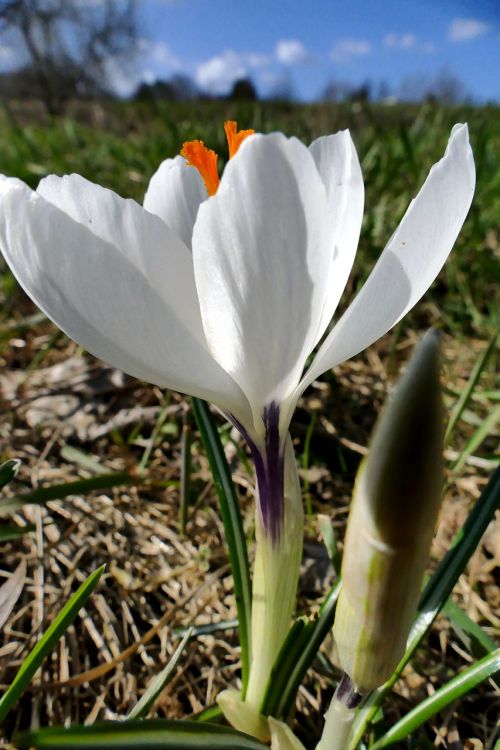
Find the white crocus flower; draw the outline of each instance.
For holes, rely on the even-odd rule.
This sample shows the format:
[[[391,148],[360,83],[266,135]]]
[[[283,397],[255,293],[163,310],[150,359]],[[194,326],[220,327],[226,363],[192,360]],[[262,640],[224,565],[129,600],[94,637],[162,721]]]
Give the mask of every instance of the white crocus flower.
[[[281,529],[283,510],[283,449],[291,416],[301,392],[318,376],[369,346],[398,322],[422,296],[443,266],[466,216],[473,196],[475,173],[466,125],[455,125],[444,158],[434,166],[357,297],[324,340],[305,375],[304,364],[324,334],[346,284],[357,247],[363,211],[363,183],[357,155],[348,131],[316,139],[309,148],[296,139],[277,133],[247,137],[208,196],[201,175],[180,156],[165,161],[150,181],[143,207],[76,175],[44,178],[35,192],[16,178],[0,178],[0,244],[4,256],[23,289],[60,328],[90,352],[139,379],[210,400],[240,428],[251,444],[256,462],[263,527],[275,538]]]

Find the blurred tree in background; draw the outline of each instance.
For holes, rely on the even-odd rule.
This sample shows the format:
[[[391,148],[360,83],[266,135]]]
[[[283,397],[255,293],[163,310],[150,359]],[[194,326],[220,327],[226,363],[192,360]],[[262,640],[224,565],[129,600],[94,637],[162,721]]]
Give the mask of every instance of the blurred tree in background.
[[[96,2],[81,0],[0,0],[0,37],[14,48],[19,59],[19,68],[15,72],[3,75],[1,88],[4,96],[32,96],[41,99],[51,115],[60,112],[66,101],[72,97],[89,98],[105,94],[111,89],[111,77],[134,56],[138,31],[135,0],[103,0]]]

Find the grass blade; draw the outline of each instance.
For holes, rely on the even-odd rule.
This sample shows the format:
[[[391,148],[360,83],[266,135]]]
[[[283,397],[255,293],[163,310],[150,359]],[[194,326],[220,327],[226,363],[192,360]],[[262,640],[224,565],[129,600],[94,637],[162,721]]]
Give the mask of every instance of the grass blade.
[[[489,414],[480,425],[469,440],[452,467],[452,472],[458,472],[462,467],[468,457],[476,450],[495,427],[500,418],[500,406],[496,406]]]
[[[226,727],[190,721],[158,720],[97,723],[91,726],[77,726],[66,729],[61,727],[44,729],[32,732],[25,732],[15,737],[20,750],[31,748],[37,750],[67,750],[74,747],[83,750],[107,750],[112,747],[121,750],[263,750],[266,746],[249,736]]]
[[[190,503],[192,462],[191,457],[192,431],[189,414],[184,414],[181,442],[181,466],[180,497],[180,533],[184,536],[188,517],[188,512]]]
[[[9,578],[0,588],[0,630],[2,629],[22,591],[24,586],[26,573],[26,562],[23,560]]]
[[[61,458],[73,464],[76,464],[95,475],[105,475],[109,473],[109,469],[104,466],[93,457],[82,451],[70,445],[64,445],[60,451]]]
[[[204,709],[195,715],[194,716],[195,720],[201,722],[219,722],[224,720],[224,716],[220,708],[216,703]]]
[[[29,330],[47,320],[45,314],[41,312],[38,312],[27,317],[20,321],[16,321],[7,325],[0,330],[0,342],[7,340],[22,333],[27,330]]]
[[[320,514],[318,514],[317,518],[320,532],[329,557],[335,572],[338,577],[340,575],[341,563],[340,553],[339,553],[335,531],[332,521],[329,516]]]
[[[9,711],[21,696],[28,686],[31,680],[45,658],[50,652],[64,633],[75,619],[79,611],[83,607],[94,590],[104,570],[103,565],[87,578],[70,599],[24,661],[13,681],[0,700],[0,723],[2,723]]]
[[[483,629],[480,625],[471,619],[459,606],[449,599],[446,603],[443,609],[443,613],[450,622],[469,652],[477,656],[494,652],[496,649],[496,643]]]
[[[370,696],[358,714],[349,750],[355,749],[375,716],[380,705],[399,677],[402,671],[410,659],[448,599],[457,581],[475,550],[481,538],[498,508],[500,500],[500,466],[494,474],[470,513],[465,523],[454,539],[451,547],[438,566],[425,588],[420,602],[417,617],[410,633],[405,654],[391,678]]]
[[[222,621],[214,623],[208,623],[204,625],[174,628],[173,631],[174,636],[183,637],[187,632],[191,632],[191,638],[195,638],[201,635],[210,635],[219,632],[224,632],[228,630],[238,629],[239,625],[237,618],[232,620]]]
[[[149,462],[151,454],[157,443],[160,436],[164,424],[167,418],[171,395],[170,391],[166,391],[161,408],[146,448],[145,449],[138,468],[140,473],[145,471]]]
[[[498,331],[496,331],[491,338],[487,346],[473,368],[467,384],[451,412],[445,435],[445,445],[449,445],[453,431],[474,391],[483,370],[487,363],[491,354],[494,350],[498,336]]]
[[[310,462],[310,446],[312,437],[316,423],[317,417],[316,411],[311,414],[311,419],[305,435],[303,452],[301,461],[305,474],[303,481],[303,493],[307,516],[312,517],[312,500],[310,490],[310,483],[306,473],[309,468]]]
[[[35,530],[35,526],[31,524],[24,526],[19,526],[7,524],[0,524],[0,543],[17,539],[21,537],[27,533],[31,532]]]
[[[242,521],[235,489],[215,421],[206,402],[193,397],[192,402],[193,413],[207,454],[219,499],[232,571],[238,616],[241,651],[243,697],[245,693],[248,679],[250,658],[251,608],[251,585],[247,550]]]
[[[43,504],[50,501],[67,497],[72,495],[83,494],[95,490],[102,490],[111,488],[122,485],[131,485],[138,481],[135,477],[125,472],[120,473],[110,473],[85,479],[43,487],[37,489],[12,498],[7,498],[0,501],[0,514],[9,513],[14,511],[26,504]]]
[[[445,708],[459,698],[472,690],[479,684],[500,670],[500,649],[496,649],[496,651],[469,667],[435,692],[407,714],[399,721],[372,746],[372,750],[380,750],[404,739],[431,717]]]
[[[19,470],[20,465],[20,461],[16,459],[12,459],[5,462],[0,465],[0,489],[7,484],[15,478]]]
[[[127,720],[132,720],[142,718],[146,715],[166,686],[174,674],[184,648],[192,633],[192,629],[190,629],[183,638],[169,662],[161,672],[154,678],[141,698],[128,715]]]
[[[302,618],[296,621],[290,630],[278,656],[271,675],[261,711],[265,715],[271,715],[276,718],[283,718],[287,717],[293,705],[297,691],[307,671],[311,665],[323,641],[330,630],[333,624],[336,603],[340,592],[340,581],[331,590],[323,603],[319,616],[316,620],[306,621]]]

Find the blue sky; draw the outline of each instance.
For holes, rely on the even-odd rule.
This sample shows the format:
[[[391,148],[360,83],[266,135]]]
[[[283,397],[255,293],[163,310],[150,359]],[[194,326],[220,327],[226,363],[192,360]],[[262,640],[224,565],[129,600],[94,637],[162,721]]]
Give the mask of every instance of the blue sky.
[[[225,94],[236,78],[249,74],[256,83],[260,94],[267,95],[284,81],[291,80],[296,97],[307,100],[316,98],[331,80],[360,84],[368,78],[377,84],[384,80],[396,94],[406,87],[415,87],[445,72],[460,79],[474,99],[499,101],[500,94],[500,3],[487,0],[384,0],[330,0],[248,0],[139,0],[141,28],[141,52],[133,71],[115,71],[116,84],[123,93],[139,80],[151,80],[181,72],[187,73],[203,88],[217,94]]]

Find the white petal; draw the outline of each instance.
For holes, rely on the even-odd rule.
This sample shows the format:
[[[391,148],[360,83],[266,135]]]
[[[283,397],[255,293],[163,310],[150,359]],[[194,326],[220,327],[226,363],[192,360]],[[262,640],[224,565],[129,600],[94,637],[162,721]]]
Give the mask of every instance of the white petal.
[[[151,179],[144,198],[144,208],[160,217],[182,240],[191,249],[192,232],[199,206],[208,196],[200,174],[194,167],[188,166],[184,157],[179,155],[174,158],[164,160]]]
[[[364,198],[364,188],[361,170],[355,147],[349,132],[345,130],[333,135],[320,137],[311,144],[310,149],[321,177],[326,187],[331,217],[331,247],[333,259],[329,277],[327,294],[319,336],[324,332],[334,313],[346,284],[355,256],[358,244],[363,214]]]
[[[241,422],[248,419],[248,408],[239,388],[219,366],[186,324],[176,304],[172,304],[166,295],[168,284],[152,286],[151,278],[175,281],[187,292],[189,284],[189,275],[180,258],[191,258],[190,253],[181,244],[182,256],[171,245],[168,231],[163,236],[163,257],[159,252],[157,230],[164,226],[161,220],[138,208],[153,225],[148,240],[145,221],[142,242],[133,257],[95,234],[18,180],[1,177],[0,182],[0,242],[2,251],[14,274],[29,296],[61,329],[95,355],[134,376],[150,382],[212,400],[221,408],[235,413]],[[124,232],[121,217],[126,225],[131,216],[126,213],[122,218],[119,214],[107,217],[116,221],[117,237]]]
[[[217,194],[201,205],[193,234],[193,252],[196,282],[207,341],[216,359],[234,378],[248,397],[256,418],[270,401],[286,399],[298,382],[305,360],[315,341],[323,306],[331,256],[325,219],[327,210],[326,193],[309,150],[296,139],[287,139],[281,134],[251,136],[243,143],[235,157],[228,163]]]
[[[398,228],[391,238],[362,289],[326,339],[300,385],[300,392],[322,373],[362,351],[394,326],[419,300],[439,273],[451,250],[468,212],[473,196],[475,181],[475,168],[466,125],[456,125],[453,129],[444,157],[433,166],[422,188],[410,205]]]
[[[192,257],[184,243],[157,217],[152,215],[133,200],[124,199],[112,191],[91,182],[77,174],[61,177],[51,175],[40,182],[36,192],[77,222],[84,225],[94,235],[118,248],[147,279],[155,291],[171,306],[200,342],[205,342],[193,272]]]

